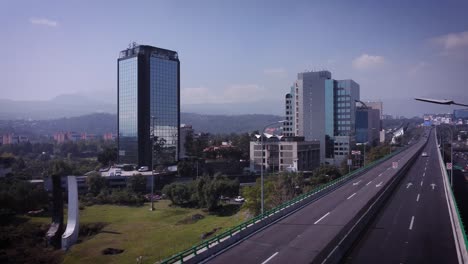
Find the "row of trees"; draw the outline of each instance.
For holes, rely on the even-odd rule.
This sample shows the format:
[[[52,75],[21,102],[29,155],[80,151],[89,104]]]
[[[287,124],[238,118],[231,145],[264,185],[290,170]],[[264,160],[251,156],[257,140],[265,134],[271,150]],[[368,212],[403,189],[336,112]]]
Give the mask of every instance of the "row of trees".
[[[239,194],[239,182],[236,180],[230,180],[225,176],[218,174],[212,178],[206,175],[195,180],[189,183],[173,183],[164,187],[163,192],[171,201],[175,205],[191,207],[206,208],[210,211],[214,211],[218,209],[220,204],[220,196],[233,197]]]
[[[252,135],[248,133],[244,133],[240,134],[230,133],[232,134],[225,134],[213,135],[207,134],[197,137],[189,134],[186,138],[185,148],[189,156],[201,158],[214,159],[221,156],[227,159],[232,159],[236,160],[249,158],[249,154],[250,142]],[[210,151],[204,152],[205,149],[209,147],[220,146],[224,142],[231,142],[235,148],[230,148],[222,149],[214,151]]]
[[[342,175],[337,167],[329,165],[323,165],[314,170],[312,177],[306,179],[302,173],[288,173],[284,172],[277,175],[268,175],[264,182],[264,187],[265,209],[268,210],[278,206],[283,203],[292,199],[301,194],[306,193],[319,186],[342,176]],[[242,194],[245,198],[244,207],[248,209],[252,214],[257,215],[261,212],[261,188],[260,179],[259,178],[254,186],[244,187],[242,190]]]
[[[107,183],[106,179],[98,173],[93,173],[87,177],[86,181],[87,181],[88,190],[87,194],[80,197],[82,202],[87,205],[98,204],[110,204],[133,205],[139,206],[145,202],[144,194],[146,193],[147,177],[140,175],[136,175],[128,178],[127,185],[125,188],[110,188]]]
[[[36,210],[47,207],[48,203],[48,196],[46,192],[42,186],[36,186],[28,182],[8,179],[0,179],[0,219],[5,215],[17,213],[23,213],[27,212],[31,210]]]

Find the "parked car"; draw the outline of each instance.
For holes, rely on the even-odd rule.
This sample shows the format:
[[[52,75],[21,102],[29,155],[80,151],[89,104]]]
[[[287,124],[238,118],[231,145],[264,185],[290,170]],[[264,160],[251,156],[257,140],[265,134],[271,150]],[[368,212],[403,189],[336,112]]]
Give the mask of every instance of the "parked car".
[[[234,198],[235,202],[240,202],[241,203],[245,201],[245,199],[241,196],[236,197],[235,200]]]
[[[422,157],[428,157],[428,156],[427,152],[422,152]]]

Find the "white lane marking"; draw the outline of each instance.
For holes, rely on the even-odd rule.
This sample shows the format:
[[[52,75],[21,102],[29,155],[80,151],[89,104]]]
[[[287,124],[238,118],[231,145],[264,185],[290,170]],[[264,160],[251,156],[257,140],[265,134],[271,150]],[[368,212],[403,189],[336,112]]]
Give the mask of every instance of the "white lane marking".
[[[379,177],[382,176],[383,173],[381,173],[377,176]]]
[[[355,194],[356,196],[356,193],[353,193],[352,195],[347,198],[347,200],[351,199]]]
[[[424,171],[423,176],[424,178],[426,173]]]
[[[423,185],[423,181],[421,181],[420,185],[422,186]]]
[[[410,181],[408,184],[407,182],[407,188],[406,186],[407,189],[411,186],[413,185]]]
[[[354,186],[358,185],[361,181],[360,179],[358,182],[353,183],[353,187]]]
[[[315,222],[313,223],[316,224],[318,223],[330,214],[330,212],[327,213]]]
[[[414,222],[414,217],[413,215],[410,223],[409,230],[412,230]]]
[[[393,167],[389,167],[389,168],[386,169],[389,170]]]
[[[381,182],[375,186],[378,187],[382,186],[382,183],[384,182]]]
[[[425,170],[426,172],[427,168],[426,166],[424,170]]]
[[[264,264],[266,263],[276,256],[279,252],[277,252],[275,253],[263,262],[261,263]]]
[[[416,199],[416,203],[417,201],[418,203],[420,196],[419,192]]]
[[[435,189],[436,184],[432,183],[433,184],[430,184],[433,190]]]
[[[366,186],[370,184],[371,183],[373,182],[371,181],[367,183]]]

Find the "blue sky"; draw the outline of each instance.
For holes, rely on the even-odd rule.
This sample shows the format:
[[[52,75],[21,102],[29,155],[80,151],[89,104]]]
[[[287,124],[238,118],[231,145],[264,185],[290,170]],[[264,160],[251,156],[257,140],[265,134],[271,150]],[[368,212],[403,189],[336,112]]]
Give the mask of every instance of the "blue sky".
[[[2,1],[0,16],[3,55],[0,64],[0,85],[3,98],[19,100],[47,100],[61,94],[83,94],[103,101],[116,103],[116,61],[119,51],[125,49],[131,41],[178,51],[181,62],[181,101],[183,110],[234,114],[243,113],[262,113],[283,114],[284,96],[300,71],[324,69],[330,70],[334,79],[353,79],[361,85],[361,99],[383,100],[385,113],[408,116],[433,111],[452,111],[447,106],[439,107],[412,101],[415,96],[447,98],[468,101],[468,2],[463,1],[147,1]]]

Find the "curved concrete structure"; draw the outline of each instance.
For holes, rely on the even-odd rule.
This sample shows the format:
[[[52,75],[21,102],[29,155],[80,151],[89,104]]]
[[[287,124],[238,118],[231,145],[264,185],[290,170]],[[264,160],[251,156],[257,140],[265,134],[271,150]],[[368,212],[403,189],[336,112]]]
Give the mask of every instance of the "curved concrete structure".
[[[52,218],[52,222],[48,231],[46,234],[46,239],[47,243],[57,249],[61,248],[61,239],[60,235],[63,231],[63,201],[62,196],[61,177],[57,175],[51,176],[52,184],[52,191],[53,195],[51,204]]]
[[[78,238],[79,230],[79,212],[78,191],[76,177],[74,176],[68,176],[68,211],[67,226],[65,231],[62,236],[62,249],[66,250],[76,243]]]

